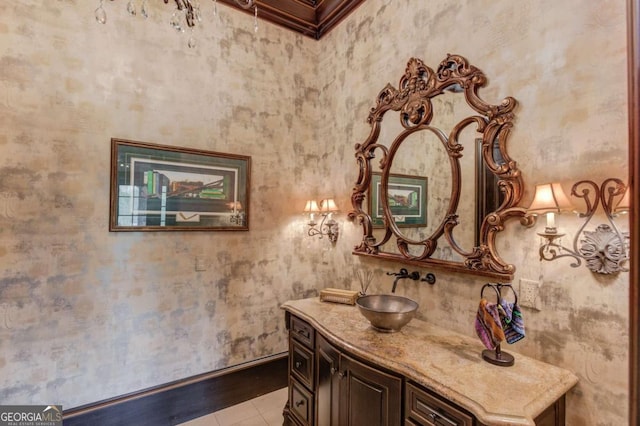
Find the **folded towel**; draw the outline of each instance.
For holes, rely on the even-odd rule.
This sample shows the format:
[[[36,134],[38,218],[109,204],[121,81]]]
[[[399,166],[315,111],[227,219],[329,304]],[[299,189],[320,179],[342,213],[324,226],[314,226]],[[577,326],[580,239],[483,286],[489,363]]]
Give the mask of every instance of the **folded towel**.
[[[498,309],[498,304],[489,302],[483,298],[480,302],[476,317],[475,326],[476,332],[478,336],[487,349],[495,349],[505,337],[502,327]]]
[[[502,298],[501,298],[498,306],[498,310],[501,324],[504,332],[507,343],[512,344],[524,338],[525,334],[524,322],[520,308],[517,303],[511,303]]]

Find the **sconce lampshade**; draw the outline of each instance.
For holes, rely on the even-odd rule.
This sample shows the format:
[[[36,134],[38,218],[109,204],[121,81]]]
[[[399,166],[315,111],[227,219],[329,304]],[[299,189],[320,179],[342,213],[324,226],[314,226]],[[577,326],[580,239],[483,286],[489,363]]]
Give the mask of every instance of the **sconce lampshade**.
[[[340,210],[339,209],[333,199],[325,199],[320,202],[321,210],[320,208],[321,212],[326,213],[336,212]]]
[[[242,209],[242,205],[240,201],[234,201],[236,202],[231,202],[227,203],[229,209],[232,210],[241,211]]]
[[[527,210],[527,213],[534,214],[557,213],[575,210],[572,203],[562,189],[561,185],[558,183],[548,183],[537,185],[534,198],[531,204]]]
[[[627,187],[623,197],[618,203],[615,207],[614,210],[615,213],[624,213],[629,212],[631,203],[630,200],[630,188],[628,185]]]
[[[316,213],[320,212],[320,210],[316,201],[314,200],[307,200],[305,207],[303,211],[306,213]]]

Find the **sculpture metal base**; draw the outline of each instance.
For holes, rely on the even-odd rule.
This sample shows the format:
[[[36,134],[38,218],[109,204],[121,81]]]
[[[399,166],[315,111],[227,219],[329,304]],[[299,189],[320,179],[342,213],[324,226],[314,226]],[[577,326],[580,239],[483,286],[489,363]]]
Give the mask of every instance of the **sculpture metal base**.
[[[514,365],[514,357],[510,354],[505,352],[487,349],[482,351],[482,358],[486,361],[492,364],[506,367]]]

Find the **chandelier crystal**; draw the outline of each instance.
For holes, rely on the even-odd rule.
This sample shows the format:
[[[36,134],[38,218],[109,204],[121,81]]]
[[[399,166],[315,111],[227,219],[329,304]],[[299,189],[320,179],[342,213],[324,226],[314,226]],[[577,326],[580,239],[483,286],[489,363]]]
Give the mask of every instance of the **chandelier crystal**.
[[[175,0],[176,8],[171,18],[170,25],[179,32],[184,32],[183,22],[192,30],[191,36],[187,45],[191,48],[197,46],[193,35],[193,29],[202,19],[199,0]],[[254,32],[258,32],[258,8],[255,0],[233,0],[237,5],[243,9],[247,10],[254,9]],[[99,0],[99,4],[94,13],[96,21],[101,24],[106,24],[107,20],[107,14],[104,8],[104,0]],[[139,0],[128,0],[126,7],[127,13],[135,17],[138,13],[138,9],[136,3]],[[139,12],[146,20],[149,16],[147,8],[147,0],[142,0]],[[217,0],[213,0],[214,4],[214,16],[217,16]],[[164,0],[165,5],[169,3],[169,0]]]

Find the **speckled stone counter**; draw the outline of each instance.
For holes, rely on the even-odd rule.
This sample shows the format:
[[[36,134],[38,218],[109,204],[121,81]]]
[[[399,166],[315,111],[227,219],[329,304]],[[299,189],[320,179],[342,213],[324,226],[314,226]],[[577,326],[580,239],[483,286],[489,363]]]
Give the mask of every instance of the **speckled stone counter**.
[[[488,425],[534,425],[534,419],[577,383],[577,377],[569,371],[518,354],[503,348],[515,357],[515,365],[510,367],[495,366],[482,360],[481,353],[484,348],[478,339],[454,333],[415,318],[399,332],[390,334],[376,332],[354,306],[322,302],[317,297],[287,302],[281,308],[308,322],[329,341],[336,346],[374,364],[396,372],[403,376],[432,390],[475,415],[478,420]]]

